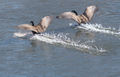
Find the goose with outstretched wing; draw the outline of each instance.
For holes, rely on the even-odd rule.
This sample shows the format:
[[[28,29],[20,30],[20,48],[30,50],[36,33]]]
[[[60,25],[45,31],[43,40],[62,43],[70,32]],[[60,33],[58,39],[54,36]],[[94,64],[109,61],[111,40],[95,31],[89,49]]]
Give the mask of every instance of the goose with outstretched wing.
[[[80,25],[81,23],[85,23],[89,22],[92,18],[94,14],[98,9],[96,6],[92,5],[90,6],[88,6],[83,13],[84,14],[78,15],[78,13],[74,10],[73,10],[69,12],[65,12],[57,16],[55,17],[59,19],[62,18],[71,19],[75,21]]]
[[[35,22],[31,21],[32,25],[28,24],[23,24],[16,26],[20,29],[28,30],[32,31],[33,34],[40,34],[42,32],[46,31],[46,30],[50,24],[53,18],[52,16],[45,16],[45,18],[44,16],[38,25],[34,25],[34,23]]]

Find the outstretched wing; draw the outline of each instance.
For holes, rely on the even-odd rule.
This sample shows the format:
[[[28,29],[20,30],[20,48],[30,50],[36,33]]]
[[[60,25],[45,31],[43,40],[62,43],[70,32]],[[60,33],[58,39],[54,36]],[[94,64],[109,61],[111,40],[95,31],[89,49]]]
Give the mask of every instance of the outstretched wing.
[[[20,29],[29,30],[37,32],[34,26],[33,26],[29,24],[23,24],[16,26]]]
[[[76,16],[75,13],[71,12],[65,12],[63,13],[58,16],[55,17],[58,18],[63,18],[70,19],[74,19],[72,18]]]
[[[17,26],[20,30],[21,29],[33,31],[38,33],[39,32],[44,32],[51,22],[53,17],[51,16],[44,16],[46,17],[42,18],[41,22],[39,24],[35,26],[33,26],[28,24],[24,24]]]
[[[83,14],[90,20],[91,20],[94,14],[98,9],[97,6],[93,5],[89,6],[86,8],[86,9]]]
[[[46,29],[50,24],[53,18],[53,16],[46,16],[42,18],[42,19],[38,25],[40,25],[41,26],[43,30],[47,30]]]

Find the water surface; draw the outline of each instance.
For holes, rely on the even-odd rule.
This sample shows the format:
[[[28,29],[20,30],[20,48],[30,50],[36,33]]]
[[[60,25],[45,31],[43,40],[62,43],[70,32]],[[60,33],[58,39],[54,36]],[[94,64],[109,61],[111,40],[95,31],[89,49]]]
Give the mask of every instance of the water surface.
[[[1,0],[0,3],[0,24],[1,22],[0,31],[0,76],[3,77],[119,77],[120,75],[120,66],[119,68],[120,62],[120,32],[120,28],[119,30],[120,24],[120,11],[119,9],[120,5],[120,1],[118,0],[52,0],[54,1],[48,0],[10,0],[12,1],[6,0]],[[20,31],[15,27],[20,24],[29,23],[32,19],[37,25],[42,17],[43,17],[47,15],[51,15],[55,16],[65,11],[70,11],[74,9],[75,10],[80,14],[84,11],[85,7],[86,7],[93,4],[98,6],[99,10],[95,15],[90,24],[84,25],[83,25],[82,29],[77,28],[77,29],[70,27],[69,23],[73,23],[74,22],[70,20],[60,19],[62,20],[54,19],[54,20],[45,33],[43,33],[46,37],[50,36],[53,40],[49,39],[44,40],[44,37],[40,36],[30,36],[23,38],[13,37],[13,34]],[[101,52],[101,50],[105,50],[105,52]],[[93,26],[91,27],[89,29],[89,26]]]

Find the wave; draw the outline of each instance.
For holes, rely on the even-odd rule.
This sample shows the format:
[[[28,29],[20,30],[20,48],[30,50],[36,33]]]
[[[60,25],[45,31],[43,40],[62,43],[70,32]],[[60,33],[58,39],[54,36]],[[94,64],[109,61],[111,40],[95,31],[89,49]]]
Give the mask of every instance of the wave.
[[[104,27],[100,24],[82,24],[79,26],[77,26],[74,28],[78,29],[82,29],[94,32],[104,33],[105,34],[118,35],[120,36],[120,30],[118,28],[118,30],[114,28],[108,27],[110,28],[106,28]],[[69,25],[74,27],[74,25],[75,27],[74,23],[70,23]]]

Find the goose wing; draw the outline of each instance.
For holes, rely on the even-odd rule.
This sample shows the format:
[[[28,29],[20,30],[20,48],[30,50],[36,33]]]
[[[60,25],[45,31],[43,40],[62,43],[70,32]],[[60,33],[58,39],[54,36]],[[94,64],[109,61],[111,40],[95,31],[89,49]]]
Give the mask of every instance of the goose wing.
[[[40,25],[43,30],[47,30],[46,29],[50,24],[53,18],[53,16],[45,16],[45,18],[44,16],[38,25]]]
[[[20,29],[29,30],[37,32],[34,26],[33,26],[29,24],[23,24],[16,26]]]
[[[65,12],[61,14],[55,17],[58,18],[63,18],[70,19],[74,19],[72,18],[76,16],[75,13],[71,12]]]

